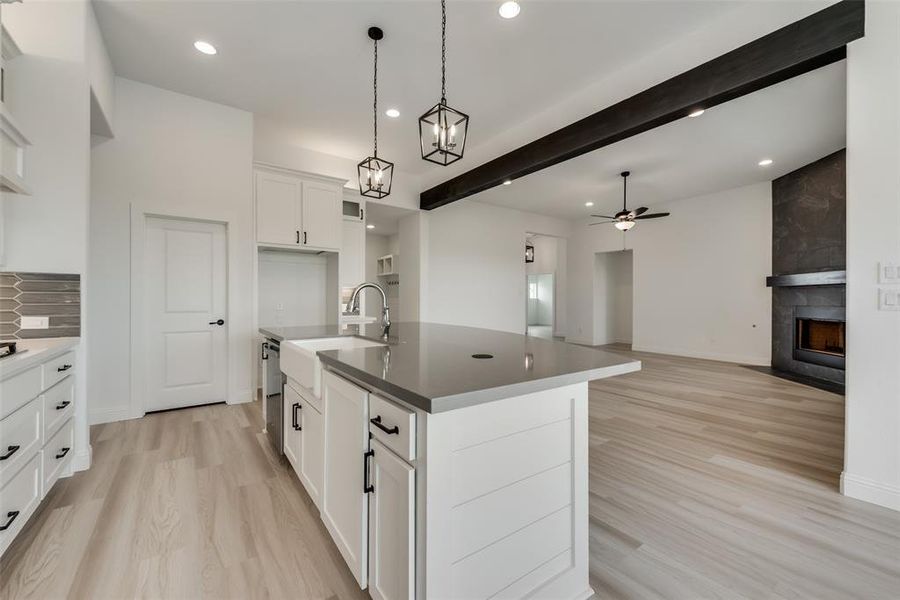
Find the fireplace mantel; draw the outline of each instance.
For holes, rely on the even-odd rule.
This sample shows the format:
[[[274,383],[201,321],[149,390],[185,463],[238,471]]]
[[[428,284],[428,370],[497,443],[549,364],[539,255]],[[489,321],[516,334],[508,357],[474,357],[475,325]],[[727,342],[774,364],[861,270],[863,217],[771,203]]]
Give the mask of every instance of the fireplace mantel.
[[[823,286],[840,285],[846,284],[846,270],[834,270],[827,271],[781,275],[775,275],[766,277],[766,287],[773,287]]]

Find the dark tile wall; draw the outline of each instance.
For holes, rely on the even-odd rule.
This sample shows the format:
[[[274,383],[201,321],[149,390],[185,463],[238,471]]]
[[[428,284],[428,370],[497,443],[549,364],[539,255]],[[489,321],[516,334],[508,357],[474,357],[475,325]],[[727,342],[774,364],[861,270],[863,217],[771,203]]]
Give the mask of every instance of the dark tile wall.
[[[18,273],[5,273],[0,273],[0,339],[22,339],[79,336],[81,307],[80,274]],[[20,316],[49,316],[49,329],[31,329],[23,330],[19,328]]]
[[[773,181],[773,275],[846,269],[846,184],[845,151],[841,150]],[[834,286],[809,286],[773,288],[772,366],[777,369],[838,383],[844,383],[844,370],[793,360],[794,328],[794,306],[845,307],[845,285]]]

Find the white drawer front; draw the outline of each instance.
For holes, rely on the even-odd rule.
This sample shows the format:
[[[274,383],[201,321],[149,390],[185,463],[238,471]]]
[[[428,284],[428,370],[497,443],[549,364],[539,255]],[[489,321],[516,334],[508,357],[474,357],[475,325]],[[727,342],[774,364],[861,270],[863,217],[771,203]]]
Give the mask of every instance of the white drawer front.
[[[48,493],[53,485],[69,464],[73,453],[74,435],[73,422],[70,418],[43,448],[43,480],[42,497]]]
[[[66,378],[45,392],[42,397],[43,403],[43,426],[42,445],[46,443],[62,424],[74,414],[74,378]]]
[[[40,457],[37,453],[0,491],[0,527],[7,527],[0,531],[0,555],[4,552],[36,508],[41,498],[41,466]]]
[[[69,375],[74,372],[75,364],[75,352],[71,351],[44,363],[42,366],[43,372],[43,384],[42,389],[46,390]]]
[[[37,453],[41,446],[41,399],[36,398],[7,417],[0,422],[0,486],[5,485],[32,456]]]
[[[24,372],[0,382],[0,420],[5,417],[37,396],[41,391],[41,366],[36,366]]]
[[[370,431],[374,437],[401,457],[409,461],[416,460],[416,417],[415,413],[374,394],[370,394],[369,401]]]
[[[307,388],[292,378],[287,376],[287,385],[291,387],[293,391],[302,397],[306,403],[310,404],[316,408],[321,414],[322,410],[322,404],[320,396],[318,396],[309,388]]]

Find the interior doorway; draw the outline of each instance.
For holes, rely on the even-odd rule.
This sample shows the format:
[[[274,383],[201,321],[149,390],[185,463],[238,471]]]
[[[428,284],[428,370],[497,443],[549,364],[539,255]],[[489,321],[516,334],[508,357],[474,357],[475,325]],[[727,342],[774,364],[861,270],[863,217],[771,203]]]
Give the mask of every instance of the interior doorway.
[[[634,310],[633,275],[633,253],[630,249],[612,252],[595,253],[594,291],[594,321],[593,344],[598,345],[615,343],[632,344],[634,335],[633,326]]]
[[[527,335],[549,339],[553,339],[555,312],[555,302],[554,293],[555,287],[554,274],[550,273],[527,274],[527,288],[526,292],[527,302]]]

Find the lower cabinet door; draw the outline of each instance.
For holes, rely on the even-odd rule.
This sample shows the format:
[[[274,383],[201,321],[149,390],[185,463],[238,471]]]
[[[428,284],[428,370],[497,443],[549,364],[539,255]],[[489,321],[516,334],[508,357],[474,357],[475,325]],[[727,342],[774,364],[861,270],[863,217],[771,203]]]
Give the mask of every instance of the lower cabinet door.
[[[324,470],[324,428],[323,415],[307,402],[304,406],[302,442],[301,446],[300,469],[299,477],[316,505],[321,510],[321,501]]]
[[[367,587],[368,513],[367,482],[369,437],[368,432],[368,392],[330,372],[324,372],[323,377],[325,455],[324,480],[321,513],[325,525],[348,566],[362,589]]]
[[[300,474],[302,444],[303,422],[303,412],[304,404],[300,395],[287,384],[284,388],[283,437],[283,447],[285,455],[289,460],[297,473]]]
[[[373,449],[371,480],[374,490],[370,497],[369,534],[369,593],[374,600],[412,600],[415,595],[415,469],[378,441],[372,440]]]

